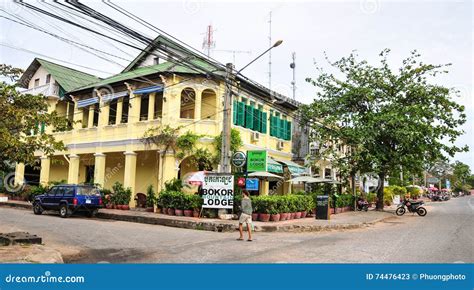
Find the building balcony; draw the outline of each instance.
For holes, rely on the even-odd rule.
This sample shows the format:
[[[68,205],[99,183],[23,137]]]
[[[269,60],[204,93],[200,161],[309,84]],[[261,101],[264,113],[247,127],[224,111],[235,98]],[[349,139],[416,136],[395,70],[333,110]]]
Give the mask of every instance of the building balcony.
[[[48,96],[59,97],[59,86],[55,84],[51,83],[45,85],[39,86],[29,89],[21,91],[22,94],[26,94],[37,95],[41,94],[45,96]]]

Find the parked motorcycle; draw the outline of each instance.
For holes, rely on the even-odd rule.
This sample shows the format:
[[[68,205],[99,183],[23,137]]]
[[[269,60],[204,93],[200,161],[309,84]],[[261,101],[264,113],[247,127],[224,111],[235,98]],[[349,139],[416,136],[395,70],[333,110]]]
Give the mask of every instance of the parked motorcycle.
[[[420,216],[424,216],[427,214],[427,210],[422,206],[425,203],[422,201],[415,201],[405,200],[401,202],[396,211],[397,216],[402,216],[406,211],[407,210],[412,213],[416,213]]]
[[[367,212],[369,207],[369,203],[365,200],[358,200],[357,203],[357,210],[359,211],[363,211]]]

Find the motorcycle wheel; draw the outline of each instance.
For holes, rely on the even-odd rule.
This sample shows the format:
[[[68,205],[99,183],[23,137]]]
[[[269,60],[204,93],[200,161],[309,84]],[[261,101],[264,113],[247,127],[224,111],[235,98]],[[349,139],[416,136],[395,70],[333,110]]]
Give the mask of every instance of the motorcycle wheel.
[[[427,210],[423,207],[419,207],[417,210],[417,214],[420,216],[425,216],[427,214]]]
[[[397,207],[396,214],[398,216],[403,216],[401,215],[405,214],[406,211],[404,207],[399,207],[398,209]]]
[[[364,206],[363,210],[366,212],[368,211],[368,206]]]

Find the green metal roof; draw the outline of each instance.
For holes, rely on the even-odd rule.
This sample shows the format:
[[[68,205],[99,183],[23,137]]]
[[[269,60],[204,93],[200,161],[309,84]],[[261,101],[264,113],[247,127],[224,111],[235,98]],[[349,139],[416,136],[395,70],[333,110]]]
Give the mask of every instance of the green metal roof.
[[[213,66],[201,60],[195,59],[189,61],[199,68],[194,69],[194,68],[182,65],[178,65],[171,62],[167,62],[160,64],[143,67],[140,67],[136,69],[118,74],[88,85],[74,89],[73,91],[78,91],[111,84],[132,79],[150,75],[153,74],[167,72],[175,73],[196,74],[205,74],[198,69],[210,71],[214,70]]]
[[[65,91],[69,91],[74,89],[80,87],[84,86],[88,84],[94,83],[100,80],[99,78],[93,75],[86,73],[67,67],[42,59],[36,58],[36,59],[51,75]]]
[[[90,74],[73,69],[68,67],[39,58],[35,58],[25,71],[20,78],[18,82],[23,88],[28,88],[28,84],[31,79],[39,68],[39,67],[43,66],[48,73],[54,78],[62,89],[63,92],[72,90],[76,88],[81,87],[93,83],[98,82],[100,78]]]

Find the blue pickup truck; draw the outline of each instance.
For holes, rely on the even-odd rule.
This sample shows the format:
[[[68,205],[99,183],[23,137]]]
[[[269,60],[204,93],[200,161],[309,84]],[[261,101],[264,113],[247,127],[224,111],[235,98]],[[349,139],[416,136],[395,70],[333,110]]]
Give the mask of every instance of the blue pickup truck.
[[[74,212],[84,211],[91,217],[95,216],[100,208],[103,206],[100,190],[96,187],[91,185],[78,185],[62,184],[60,185],[56,185],[50,188],[49,191],[44,194],[36,196],[33,202],[33,210],[34,214],[38,215],[42,214],[44,210],[57,210],[62,218],[70,217]]]

